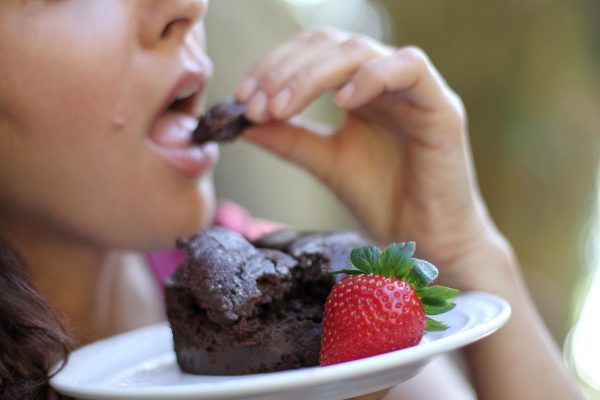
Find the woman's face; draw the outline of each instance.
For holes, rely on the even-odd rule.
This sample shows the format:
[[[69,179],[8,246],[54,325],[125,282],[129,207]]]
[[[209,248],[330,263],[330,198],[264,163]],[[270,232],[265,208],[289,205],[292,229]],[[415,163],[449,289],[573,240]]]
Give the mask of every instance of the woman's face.
[[[190,145],[190,135],[201,112],[204,91],[211,74],[211,65],[204,52],[203,35],[200,22],[207,8],[207,0],[1,0],[0,5],[0,230],[26,229],[90,243],[96,246],[150,249],[171,245],[176,237],[190,234],[209,222],[214,206],[211,172],[218,156],[215,144],[200,147]]]

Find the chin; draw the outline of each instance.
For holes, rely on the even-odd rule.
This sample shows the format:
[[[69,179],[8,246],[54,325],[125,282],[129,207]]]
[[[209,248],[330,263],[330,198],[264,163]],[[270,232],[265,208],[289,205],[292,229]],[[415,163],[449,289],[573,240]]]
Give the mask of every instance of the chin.
[[[174,248],[177,239],[182,238],[187,238],[208,227],[213,223],[216,206],[216,201],[211,180],[201,180],[194,195],[178,199],[176,203],[163,208],[168,210],[158,215],[154,215],[154,222],[144,228],[142,232],[137,232],[143,237],[138,243],[142,244],[140,250],[145,251],[154,251]]]
[[[179,208],[186,211],[182,215],[178,215],[176,219],[178,223],[171,227],[171,232],[169,246],[173,246],[177,238],[186,238],[210,226],[213,222],[216,210],[216,201],[212,181],[207,179],[200,182],[198,186],[197,197],[194,203],[186,208]]]

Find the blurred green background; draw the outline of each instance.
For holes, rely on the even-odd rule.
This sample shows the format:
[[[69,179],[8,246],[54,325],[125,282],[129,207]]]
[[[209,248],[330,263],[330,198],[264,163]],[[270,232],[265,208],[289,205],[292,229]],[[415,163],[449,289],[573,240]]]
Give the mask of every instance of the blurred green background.
[[[600,383],[600,362],[578,361],[577,353],[600,357],[598,344],[568,340],[586,300],[599,254],[593,235],[597,228],[598,159],[600,152],[600,4],[597,0],[480,2],[475,0],[431,1],[401,0],[212,0],[206,22],[210,54],[215,64],[215,78],[209,96],[209,103],[231,96],[237,83],[260,56],[298,30],[330,26],[361,32],[398,46],[413,44],[424,49],[453,88],[462,98],[468,111],[471,140],[481,189],[496,222],[515,247],[529,285],[543,317],[559,345],[568,344],[567,357],[593,396]],[[324,188],[301,171],[245,143],[223,146],[221,162],[216,173],[218,195],[239,202],[255,215],[310,229],[356,229],[353,219]],[[338,111],[324,97],[306,112],[306,116],[322,122],[336,121]],[[585,325],[587,332],[595,329],[600,334],[600,317],[588,312],[595,323]]]

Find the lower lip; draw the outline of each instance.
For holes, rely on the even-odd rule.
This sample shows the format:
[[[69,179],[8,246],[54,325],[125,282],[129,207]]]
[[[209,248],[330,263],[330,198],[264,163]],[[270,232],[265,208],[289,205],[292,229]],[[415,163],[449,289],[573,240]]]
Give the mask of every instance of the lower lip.
[[[169,166],[174,170],[186,177],[195,178],[207,171],[213,169],[219,158],[219,150],[217,143],[210,143],[200,146],[192,144],[192,131],[188,128],[182,128],[183,125],[178,119],[172,115],[165,114],[157,119],[150,131],[150,148]],[[166,130],[174,131],[178,131],[178,138],[164,143],[152,139],[155,137],[164,137]]]

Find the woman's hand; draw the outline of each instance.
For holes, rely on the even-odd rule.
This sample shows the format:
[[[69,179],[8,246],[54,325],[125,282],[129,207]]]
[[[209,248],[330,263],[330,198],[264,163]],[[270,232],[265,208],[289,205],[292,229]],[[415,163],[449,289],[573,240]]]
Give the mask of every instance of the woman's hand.
[[[444,269],[444,283],[462,289],[486,290],[501,295],[513,305],[511,320],[500,332],[467,348],[465,358],[479,396],[485,398],[582,398],[575,382],[565,371],[558,352],[527,294],[511,251],[488,217],[475,180],[467,136],[465,114],[460,100],[449,88],[423,52],[414,48],[393,49],[367,38],[334,31],[301,34],[276,49],[261,60],[237,90],[238,99],[248,102],[247,116],[256,122],[268,122],[248,130],[245,137],[304,167],[328,184],[373,235],[381,241],[416,240],[418,253]],[[331,90],[335,91],[335,101],[346,113],[345,123],[335,132],[328,134],[287,121],[322,93]]]
[[[482,204],[474,177],[466,131],[465,114],[461,100],[448,86],[422,50],[412,47],[398,49],[386,46],[366,37],[328,30],[309,33],[301,33],[260,60],[237,90],[237,99],[248,102],[247,116],[255,122],[264,122],[247,131],[246,137],[274,152],[305,167],[330,187],[374,237],[384,243],[402,240],[416,240],[419,255],[439,264],[451,264],[478,240],[494,231]],[[323,132],[290,119],[326,91],[335,90],[334,100],[347,113],[343,125],[334,132]]]

